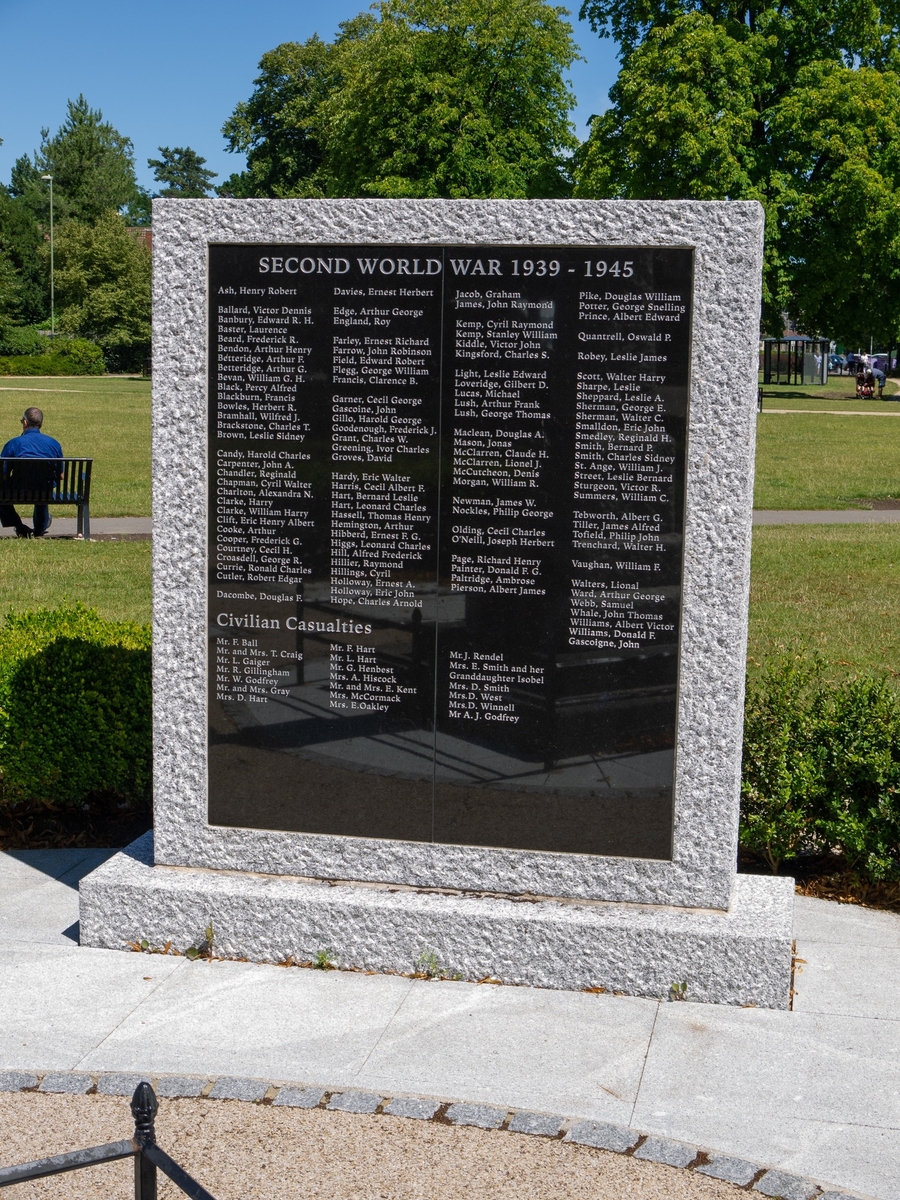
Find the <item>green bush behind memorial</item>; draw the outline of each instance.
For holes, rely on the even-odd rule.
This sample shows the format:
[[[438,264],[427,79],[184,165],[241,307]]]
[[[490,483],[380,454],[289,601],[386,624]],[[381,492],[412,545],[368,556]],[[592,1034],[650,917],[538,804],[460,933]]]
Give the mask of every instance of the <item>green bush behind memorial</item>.
[[[101,376],[106,369],[103,353],[99,345],[85,338],[61,337],[53,340],[45,338],[31,328],[6,327],[0,330],[0,376]]]
[[[900,878],[900,696],[887,678],[869,672],[831,679],[824,659],[796,650],[773,659],[761,676],[751,681],[746,699],[742,780],[740,844],[765,860],[773,871],[805,855],[842,857],[847,867],[874,882]]]
[[[106,621],[93,610],[77,605],[8,615],[0,629],[0,796],[5,803],[34,799],[57,807],[79,807],[91,797],[114,796],[133,806],[149,797],[152,779],[150,629],[134,623]]]

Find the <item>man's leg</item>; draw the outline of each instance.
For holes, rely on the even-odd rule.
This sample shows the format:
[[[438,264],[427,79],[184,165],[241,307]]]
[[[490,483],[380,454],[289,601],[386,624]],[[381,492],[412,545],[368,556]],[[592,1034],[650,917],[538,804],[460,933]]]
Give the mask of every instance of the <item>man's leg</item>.
[[[31,532],[19,516],[14,506],[6,504],[0,506],[0,526],[5,527],[15,527],[18,536],[26,536],[31,534]]]
[[[51,519],[49,506],[45,505],[35,505],[33,512],[33,531],[35,537],[42,537],[51,524]]]

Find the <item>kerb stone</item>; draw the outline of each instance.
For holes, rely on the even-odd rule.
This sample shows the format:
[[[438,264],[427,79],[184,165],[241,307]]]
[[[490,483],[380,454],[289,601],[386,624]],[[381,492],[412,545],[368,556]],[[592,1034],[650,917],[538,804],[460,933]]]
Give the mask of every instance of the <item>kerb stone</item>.
[[[626,1127],[593,1121],[583,1121],[573,1126],[566,1136],[565,1141],[621,1153],[630,1149],[640,1140],[641,1134]]]
[[[754,1190],[764,1195],[782,1200],[810,1200],[819,1193],[819,1187],[808,1180],[775,1170],[771,1170],[766,1172],[754,1186]]]
[[[660,1137],[649,1137],[634,1153],[635,1158],[681,1168],[685,1167],[697,1157],[697,1148],[687,1144]]]

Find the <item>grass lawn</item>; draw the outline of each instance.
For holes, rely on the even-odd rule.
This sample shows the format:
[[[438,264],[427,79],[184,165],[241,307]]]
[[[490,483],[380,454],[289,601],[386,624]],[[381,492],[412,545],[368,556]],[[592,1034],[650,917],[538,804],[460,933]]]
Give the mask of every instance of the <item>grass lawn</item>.
[[[149,542],[81,542],[62,540],[34,541],[3,539],[0,543],[0,620],[10,611],[20,612],[40,607],[52,608],[67,602],[80,601],[110,619],[149,622],[151,615],[151,546]]]
[[[760,662],[782,647],[803,645],[818,652],[841,673],[865,669],[900,676],[900,626],[897,591],[900,574],[900,524],[884,525],[758,527],[754,532],[751,587],[749,663],[751,673],[758,670]]]
[[[150,444],[150,381],[125,377],[87,377],[19,378],[3,376],[0,380],[0,444],[21,433],[20,418],[25,407],[35,405],[45,412],[44,430],[60,441],[67,457],[94,457],[90,509],[93,517],[150,516],[151,488]],[[54,506],[53,515],[75,516],[75,509]]]
[[[859,416],[803,414],[760,414],[757,425],[757,455],[754,507],[765,509],[842,509],[857,507],[858,499],[883,499],[900,497],[900,409],[896,418]]]
[[[810,385],[759,385],[764,392],[763,410],[780,409],[831,411],[867,411],[900,415],[900,380],[888,379],[884,392],[884,399],[858,400],[855,395],[855,377],[830,375],[827,384],[822,387]]]

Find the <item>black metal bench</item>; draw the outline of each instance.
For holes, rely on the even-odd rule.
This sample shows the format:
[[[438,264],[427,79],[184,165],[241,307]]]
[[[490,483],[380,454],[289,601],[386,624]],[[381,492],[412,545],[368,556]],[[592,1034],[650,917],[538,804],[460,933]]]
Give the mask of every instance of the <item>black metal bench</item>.
[[[73,505],[77,507],[77,536],[90,540],[90,524],[89,507],[92,458],[66,458],[56,459],[34,458],[0,458],[0,504],[25,505]]]

